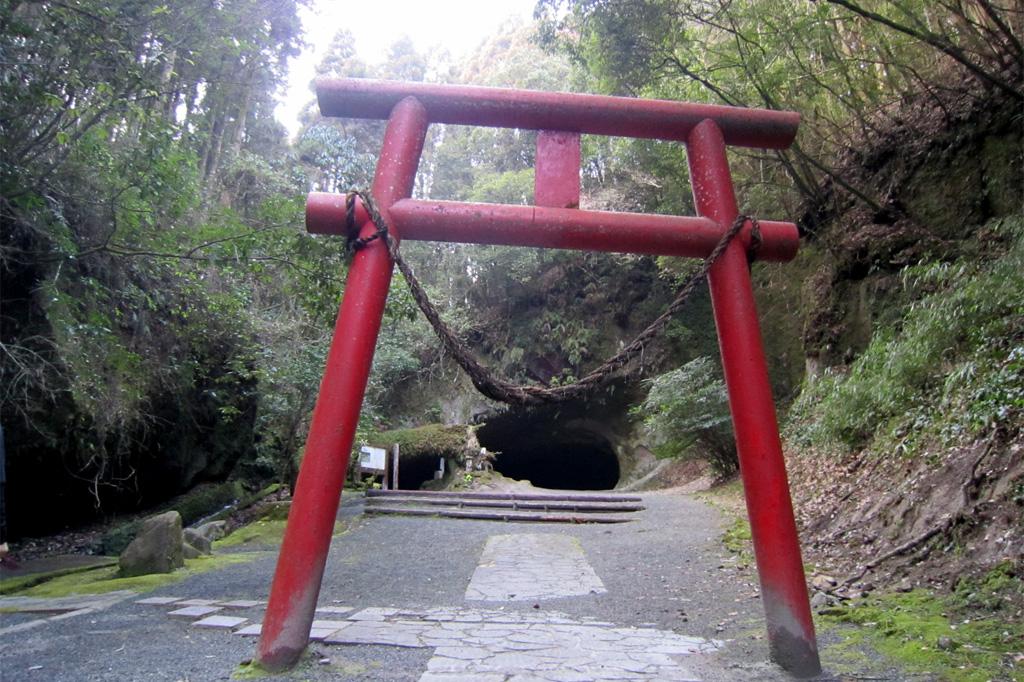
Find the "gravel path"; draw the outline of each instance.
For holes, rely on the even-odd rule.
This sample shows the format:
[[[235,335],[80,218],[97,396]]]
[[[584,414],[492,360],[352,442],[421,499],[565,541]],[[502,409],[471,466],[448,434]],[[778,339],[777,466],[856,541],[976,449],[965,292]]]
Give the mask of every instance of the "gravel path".
[[[596,621],[617,632],[662,632],[657,636],[725,642],[716,653],[685,656],[690,677],[627,677],[622,679],[780,680],[789,679],[766,661],[763,618],[753,570],[736,568],[719,543],[722,521],[717,512],[695,498],[671,493],[645,494],[646,510],[629,523],[614,525],[513,524],[431,518],[361,517],[359,498],[345,499],[341,515],[355,519],[354,529],[333,541],[319,602],[320,606],[347,606],[356,614],[362,609],[386,607],[421,615],[407,616],[405,628],[421,628],[445,608],[510,622],[553,618],[570,628]],[[23,614],[0,616],[0,668],[3,680],[227,680],[240,662],[253,656],[256,640],[222,630],[196,627],[193,620],[167,616],[172,608],[136,603],[141,597],[130,596],[98,608],[57,620],[49,619],[23,630],[9,627],[29,622]],[[583,595],[494,602],[467,600],[467,591],[490,537],[521,534],[560,536],[542,544],[579,550],[606,591],[592,590]],[[426,669],[443,670],[445,651],[457,657],[460,650],[362,644],[314,643],[310,660],[283,679],[334,680],[396,680],[493,679],[479,673],[463,677],[425,676]],[[142,596],[167,596],[181,599],[266,600],[276,556],[266,551],[250,562],[201,575]],[[221,612],[258,621],[262,615],[261,607]],[[356,633],[362,624],[340,631]]]

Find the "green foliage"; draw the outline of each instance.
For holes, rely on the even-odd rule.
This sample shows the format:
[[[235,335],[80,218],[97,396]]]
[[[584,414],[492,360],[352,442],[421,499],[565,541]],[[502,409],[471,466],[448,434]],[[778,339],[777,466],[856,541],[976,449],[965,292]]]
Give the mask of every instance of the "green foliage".
[[[300,44],[297,0],[184,0],[171,11],[158,0],[85,0],[69,5],[19,2],[0,8],[0,51],[8,68],[0,82],[0,218],[4,313],[0,342],[0,407],[5,427],[94,497],[98,507],[115,491],[134,501],[138,467],[169,457],[162,440],[183,440],[180,485],[227,474],[190,451],[225,442],[221,466],[252,478],[294,479],[348,268],[341,238],[308,236],[300,225],[304,191],[368,188],[382,130],[381,122],[321,120],[310,108],[293,148],[273,117],[273,93]],[[499,86],[605,92],[799,109],[806,115],[797,149],[768,164],[760,155],[738,154],[733,161],[740,193],[751,208],[793,216],[799,198],[821,199],[817,189],[844,149],[860,149],[887,111],[944,73],[946,65],[920,40],[826,2],[743,0],[722,5],[678,0],[547,0],[538,7],[550,52],[537,47],[534,26],[507,25],[458,69],[402,40],[391,46],[386,63],[369,66],[355,55],[350,34],[340,31],[317,74],[452,80]],[[921,294],[903,322],[883,331],[849,376],[828,376],[807,391],[805,406],[824,411],[814,437],[864,444],[880,422],[901,445],[928,427],[950,436],[1010,422],[1021,410],[1020,310],[1009,297],[1020,282],[1018,257],[999,268],[967,263],[965,271],[919,268],[907,280]],[[557,384],[581,375],[595,358],[608,354],[665,291],[646,279],[651,261],[629,257],[519,249],[410,244],[403,247],[454,328],[511,375]],[[529,131],[432,125],[415,191],[418,196],[513,203],[532,202],[536,134]],[[581,178],[591,207],[689,214],[687,163],[679,144],[584,136]],[[656,379],[643,409],[659,453],[711,455],[721,473],[736,467],[721,384],[704,359]],[[393,423],[414,381],[450,380],[448,362],[397,277],[391,289],[358,432],[360,440]],[[978,21],[957,24],[920,0],[880,8],[917,26],[927,14],[929,30],[985,63],[1007,51],[997,25]],[[684,356],[707,352],[705,299],[667,335]],[[412,450],[462,452],[464,438],[430,427],[407,443]],[[660,260],[666,281],[680,276],[678,260]],[[437,394],[423,390],[427,409],[441,412]],[[991,41],[976,40],[985,25]]]
[[[315,190],[337,192],[368,187],[371,179],[368,172],[376,160],[369,150],[362,148],[357,139],[336,125],[321,121],[314,124],[303,131],[297,143],[297,150],[303,162],[312,165],[322,179],[314,183]]]
[[[552,345],[557,352],[568,361],[572,368],[578,369],[584,360],[590,359],[592,351],[598,340],[599,330],[594,328],[592,321],[577,319],[556,308],[545,308],[535,319],[530,321],[530,335],[536,338],[545,340]]]
[[[198,464],[170,461],[179,439],[201,434],[211,476],[246,449],[259,376],[258,331],[251,311],[298,284],[296,273],[304,269],[335,279],[339,269],[316,248],[296,257],[294,245],[314,241],[298,231],[304,174],[282,147],[283,130],[273,121],[272,89],[284,75],[285,59],[299,48],[296,1],[232,0],[220,3],[182,2],[170,13],[162,2],[89,1],[68,5],[6,4],[0,12],[0,50],[7,66],[0,87],[4,124],[0,130],[0,171],[4,320],[0,350],[0,410],[15,447],[10,454],[13,468],[24,464],[23,451],[66,476],[57,486],[88,488],[97,509],[112,499],[141,499],[133,488],[152,469],[179,470],[180,480],[166,482],[165,496],[191,483]],[[155,443],[157,430],[171,437]]]
[[[112,556],[116,556],[123,552],[136,536],[141,528],[142,524],[141,518],[126,523],[120,524],[110,529],[103,534],[99,542],[99,552],[104,555]]]
[[[173,510],[179,512],[184,526],[190,526],[207,517],[212,516],[229,505],[240,502],[243,507],[277,490],[277,485],[271,485],[255,494],[249,494],[240,481],[229,481],[217,484],[209,483],[202,484],[158,507],[154,514],[161,510]],[[142,524],[142,519],[136,519],[109,528],[99,540],[99,553],[106,555],[119,555],[136,536]]]
[[[847,374],[831,373],[812,381],[804,390],[791,413],[791,437],[820,444],[832,441],[859,448],[878,438],[903,452],[910,452],[928,436],[949,440],[971,436],[993,428],[1016,423],[1024,408],[1024,304],[1019,292],[1024,291],[1024,222],[1018,217],[1000,220],[989,226],[993,234],[1001,235],[1010,242],[1004,254],[975,261],[930,264],[908,269],[904,277],[907,286],[920,293],[896,323],[876,331],[866,351],[854,362]]]
[[[240,481],[231,481],[218,484],[200,484],[186,493],[173,500],[168,506],[180,513],[183,526],[189,526],[233,503],[237,502],[248,495]]]
[[[709,357],[699,357],[677,369],[661,375],[649,381],[651,388],[643,403],[633,410],[633,414],[642,417],[656,453],[664,457],[698,457],[707,459],[717,474],[723,477],[735,471],[738,466],[732,434],[727,395],[724,383],[718,376],[717,366]]]
[[[471,202],[514,204],[526,205],[533,203],[534,180],[534,173],[532,168],[518,170],[477,175],[467,198]]]
[[[879,3],[850,0],[736,0],[725,3],[693,0],[542,0],[537,7],[542,42],[551,49],[568,55],[592,75],[591,87],[607,93],[791,110],[804,114],[796,145],[778,155],[782,163],[768,167],[757,157],[735,159],[733,174],[745,206],[792,216],[798,198],[817,204],[833,200],[821,193],[822,180],[834,181],[876,211],[886,201],[844,174],[848,150],[860,155],[865,141],[881,135],[896,103],[955,89],[966,93],[975,86],[995,90],[1020,102],[1022,53],[1017,9],[985,3],[984,18],[973,4],[956,1],[894,0]],[[597,165],[611,184],[625,184],[631,194],[646,186],[680,187],[687,179],[676,154],[676,166],[645,165],[632,182],[622,183],[629,175],[629,155],[622,155],[618,173],[614,154]],[[645,192],[656,202],[660,192]]]

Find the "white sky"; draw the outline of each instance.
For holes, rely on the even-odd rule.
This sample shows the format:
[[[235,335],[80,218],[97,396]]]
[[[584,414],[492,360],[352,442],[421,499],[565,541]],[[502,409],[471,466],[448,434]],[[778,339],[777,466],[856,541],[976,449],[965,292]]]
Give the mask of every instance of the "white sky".
[[[304,105],[315,97],[308,86],[314,75],[315,66],[322,58],[331,40],[339,29],[348,28],[355,36],[357,55],[370,64],[382,62],[389,46],[404,35],[410,37],[419,52],[438,46],[447,49],[455,60],[468,54],[510,17],[531,18],[537,0],[352,0],[314,0],[309,10],[300,10],[308,46],[301,55],[291,60],[289,80],[276,111],[278,118],[293,135],[298,129],[297,117]]]

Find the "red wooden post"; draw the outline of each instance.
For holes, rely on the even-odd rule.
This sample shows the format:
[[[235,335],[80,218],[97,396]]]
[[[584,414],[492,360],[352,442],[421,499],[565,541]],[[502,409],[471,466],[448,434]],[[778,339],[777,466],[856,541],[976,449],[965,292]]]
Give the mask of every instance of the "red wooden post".
[[[821,671],[795,522],[748,267],[746,245],[735,239],[709,272],[709,282],[735,434],[766,618],[771,658],[792,673],[812,677]],[[688,159],[698,213],[728,227],[738,214],[722,133],[713,121],[708,120],[695,127],[687,139]]]
[[[543,130],[538,133],[535,168],[535,195],[534,202],[536,206],[578,209],[580,198],[580,182],[579,178],[581,153],[580,142],[580,135],[576,133]]]
[[[351,265],[287,523],[259,643],[258,660],[268,670],[283,670],[293,665],[307,645],[352,445],[394,266],[383,240],[376,240],[357,253]],[[388,208],[398,199],[410,196],[427,128],[425,110],[414,98],[400,100],[390,116],[372,190],[384,219],[389,221]],[[365,224],[362,236],[371,235],[375,227]]]

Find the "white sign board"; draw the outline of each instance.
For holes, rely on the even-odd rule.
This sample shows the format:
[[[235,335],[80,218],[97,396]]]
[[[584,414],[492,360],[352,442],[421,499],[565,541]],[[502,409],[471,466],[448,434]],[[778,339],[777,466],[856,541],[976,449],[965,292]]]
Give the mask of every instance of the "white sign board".
[[[383,472],[385,468],[386,451],[381,448],[377,448],[366,446],[360,448],[361,455],[360,460],[360,467],[365,470],[375,470]]]

